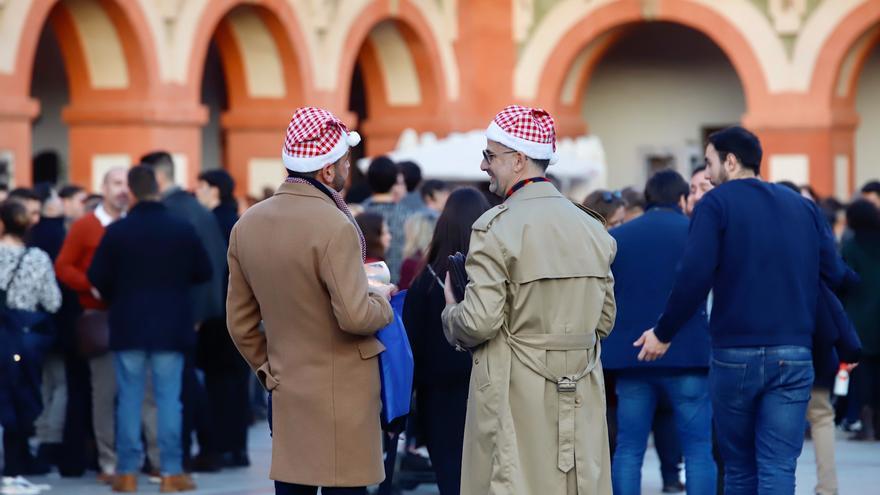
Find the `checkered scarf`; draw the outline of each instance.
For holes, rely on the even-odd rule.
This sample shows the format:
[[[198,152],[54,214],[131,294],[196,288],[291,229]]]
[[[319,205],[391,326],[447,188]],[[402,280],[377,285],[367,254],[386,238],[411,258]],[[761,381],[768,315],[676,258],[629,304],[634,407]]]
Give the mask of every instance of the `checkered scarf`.
[[[357,232],[359,237],[362,262],[366,262],[366,244],[364,235],[351,212],[342,195],[321,184],[316,181],[314,183],[308,180],[297,177],[288,177],[286,183],[306,184],[314,187],[331,197],[339,210],[345,214],[354,226]]]

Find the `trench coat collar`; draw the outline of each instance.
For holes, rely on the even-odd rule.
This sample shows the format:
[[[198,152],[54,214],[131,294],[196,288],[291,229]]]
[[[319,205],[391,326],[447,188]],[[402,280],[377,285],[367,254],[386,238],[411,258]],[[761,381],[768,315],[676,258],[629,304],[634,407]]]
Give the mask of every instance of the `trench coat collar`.
[[[335,208],[338,208],[336,204],[327,193],[319,190],[314,186],[310,184],[284,182],[280,185],[275,194],[276,196],[283,195],[292,195],[296,196],[318,198],[330,204]]]
[[[522,201],[539,198],[554,197],[563,197],[556,187],[551,182],[538,182],[529,184],[513,193],[509,198],[505,200],[505,203],[517,202]]]

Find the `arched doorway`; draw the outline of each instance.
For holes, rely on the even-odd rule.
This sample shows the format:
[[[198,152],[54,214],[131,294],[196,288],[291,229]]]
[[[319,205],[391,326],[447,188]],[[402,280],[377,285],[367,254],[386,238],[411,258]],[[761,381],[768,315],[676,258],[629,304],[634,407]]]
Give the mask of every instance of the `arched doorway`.
[[[29,151],[42,154],[32,170],[25,166],[32,160],[17,159],[15,175],[18,183],[26,183],[32,180],[51,182],[68,181],[96,190],[105,170],[118,165],[129,166],[144,149],[143,129],[144,104],[156,74],[147,27],[139,9],[131,4],[107,0],[36,0],[30,6],[27,18],[35,21],[23,25],[17,56],[16,72],[24,94],[29,94],[36,107],[28,136]]]
[[[880,44],[875,44],[866,58],[857,84],[855,100],[855,109],[859,116],[859,123],[855,136],[855,156],[854,179],[856,188],[860,188],[864,184],[870,180],[880,180],[880,142],[877,138],[880,133]]]
[[[237,194],[261,199],[268,191],[273,191],[285,175],[280,156],[280,148],[285,128],[293,111],[303,103],[302,79],[292,31],[295,22],[285,2],[269,1],[249,3],[227,2],[213,4],[205,15],[209,27],[213,19],[213,30],[200,32],[204,37],[198,41],[200,54],[194,59],[204,61],[192,87],[198,88],[200,102],[208,109],[209,118],[202,132],[201,159],[188,174],[191,179],[201,171],[216,168],[226,168],[237,182]]]
[[[699,31],[674,23],[658,22],[624,26],[609,34],[601,56],[585,76],[579,88],[565,88],[563,98],[571,98],[580,90],[580,110],[592,134],[599,137],[604,147],[608,169],[607,186],[617,189],[630,186],[641,188],[652,173],[663,168],[673,168],[687,177],[693,169],[703,163],[703,144],[710,131],[739,123],[746,108],[745,98],[739,77],[722,50]]]

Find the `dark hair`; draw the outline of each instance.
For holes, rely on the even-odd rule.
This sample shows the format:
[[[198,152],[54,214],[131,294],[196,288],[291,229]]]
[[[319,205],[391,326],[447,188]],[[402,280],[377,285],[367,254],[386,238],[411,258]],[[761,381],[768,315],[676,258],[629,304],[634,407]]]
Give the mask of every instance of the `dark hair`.
[[[384,194],[390,191],[397,181],[397,177],[400,172],[399,167],[391,159],[386,156],[381,156],[372,160],[367,171],[367,178],[370,188],[374,194]]]
[[[0,220],[3,224],[4,234],[12,235],[20,239],[24,238],[30,226],[30,222],[27,211],[24,205],[16,201],[7,201],[0,205]]]
[[[441,180],[431,179],[433,180],[428,180],[423,183],[420,189],[420,196],[424,199],[430,198],[433,199],[436,193],[440,191],[445,191],[449,189],[448,184]]]
[[[59,197],[63,199],[69,199],[81,192],[84,192],[84,188],[77,185],[68,185],[61,188],[58,193]]]
[[[620,191],[620,195],[625,204],[625,208],[629,210],[630,209],[639,208],[644,209],[646,205],[645,195],[633,187],[629,186]]]
[[[546,172],[550,164],[550,160],[548,159],[536,159],[529,157],[535,165],[539,167],[542,171]]]
[[[137,200],[141,201],[150,199],[158,194],[159,189],[154,170],[150,165],[141,164],[131,168],[128,172],[127,177],[129,188],[131,192]]]
[[[151,167],[155,171],[161,171],[169,178],[174,179],[174,162],[170,153],[161,150],[151,152],[144,155],[140,158],[140,164]]]
[[[863,185],[860,191],[862,194],[872,193],[880,195],[880,181],[872,180]]]
[[[38,201],[42,202],[41,197],[33,189],[20,187],[14,189],[10,191],[7,197],[8,200],[31,200]]]
[[[618,209],[626,206],[619,191],[609,191],[600,189],[589,194],[581,204],[598,213],[608,222]]]
[[[362,232],[365,240],[367,258],[381,259],[385,260],[385,249],[381,242],[382,231],[384,222],[384,218],[380,214],[369,212],[363,212],[355,217],[356,221]]]
[[[646,183],[645,192],[645,202],[650,205],[661,206],[678,205],[681,198],[686,197],[689,193],[689,185],[679,173],[670,169],[657,171]]]
[[[699,173],[706,171],[707,169],[706,165],[700,165],[693,169],[692,173],[691,174],[691,179]]]
[[[4,183],[0,183],[0,191],[9,191],[9,187],[8,184]]]
[[[219,198],[222,203],[226,203],[234,200],[233,193],[235,186],[234,180],[226,170],[219,169],[202,172],[199,176],[198,179],[205,182],[212,187],[216,187],[219,192]]]
[[[428,247],[426,259],[438,275],[446,270],[449,256],[459,252],[463,254],[468,254],[472,224],[490,208],[490,204],[483,193],[473,187],[466,187],[455,190],[451,193],[437,222],[432,239]]]
[[[880,233],[880,211],[874,204],[867,200],[863,199],[859,199],[852,202],[846,211],[847,225],[853,230],[856,235],[868,233]]]
[[[798,190],[799,193],[803,194],[803,191],[806,190],[810,195],[813,201],[818,202],[819,202],[821,198],[820,197],[812,187],[808,184],[805,185],[801,186],[800,186]]]
[[[760,174],[760,166],[763,154],[761,144],[758,138],[751,132],[739,126],[734,126],[713,133],[709,135],[708,140],[719,154],[719,158],[723,162],[729,154],[733,154],[742,165],[744,167],[750,169],[756,174]]]
[[[421,169],[415,162],[409,161],[403,161],[398,164],[401,172],[404,176],[404,180],[408,192],[414,192],[422,181],[422,174]]]
[[[775,183],[778,185],[783,186],[790,189],[794,192],[798,194],[800,194],[800,189],[794,182],[786,180],[782,180],[784,181],[779,181]]]

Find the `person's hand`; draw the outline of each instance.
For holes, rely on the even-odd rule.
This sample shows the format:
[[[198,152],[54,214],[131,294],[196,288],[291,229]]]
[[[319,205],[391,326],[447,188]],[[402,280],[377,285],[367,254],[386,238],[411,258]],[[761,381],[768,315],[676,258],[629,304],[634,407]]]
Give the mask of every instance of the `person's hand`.
[[[851,371],[857,367],[858,367],[859,363],[845,363],[845,368],[847,372],[853,372]]]
[[[643,347],[639,353],[638,358],[639,361],[653,361],[663,356],[667,351],[671,343],[663,343],[657,338],[653,328],[644,332],[633,344],[634,347]]]
[[[454,305],[458,303],[453,292],[452,287],[451,278],[449,272],[447,271],[445,279],[444,288],[444,293],[447,306],[448,305]]]
[[[391,297],[398,292],[397,286],[392,284],[376,284],[371,286],[371,288],[385,299],[390,301]]]
[[[101,294],[99,292],[95,287],[91,287],[90,290],[91,295],[96,299],[98,300],[102,300]]]

